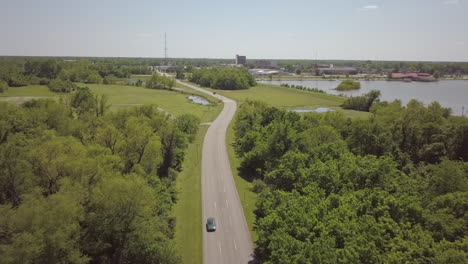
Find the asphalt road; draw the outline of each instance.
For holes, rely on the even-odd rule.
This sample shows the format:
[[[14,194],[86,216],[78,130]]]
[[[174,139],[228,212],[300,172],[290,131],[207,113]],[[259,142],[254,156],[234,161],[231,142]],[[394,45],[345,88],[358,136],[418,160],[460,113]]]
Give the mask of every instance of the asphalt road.
[[[205,136],[202,157],[202,192],[203,224],[203,262],[206,264],[248,263],[253,260],[253,245],[240,200],[233,177],[228,157],[226,146],[226,134],[227,128],[233,117],[237,108],[236,102],[232,100],[217,94],[215,95],[210,92],[195,86],[177,81],[180,83],[191,88],[218,98],[224,102],[224,107],[222,111],[215,121],[210,126]],[[215,232],[207,232],[205,225],[207,217],[213,217],[216,219],[217,229]]]

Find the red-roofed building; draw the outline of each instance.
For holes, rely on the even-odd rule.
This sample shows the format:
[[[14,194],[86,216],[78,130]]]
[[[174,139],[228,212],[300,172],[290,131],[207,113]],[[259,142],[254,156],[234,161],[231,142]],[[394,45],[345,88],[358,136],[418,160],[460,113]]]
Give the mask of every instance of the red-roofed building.
[[[437,80],[430,74],[426,73],[392,73],[391,78],[391,79],[398,80],[404,80],[423,81],[433,81]]]

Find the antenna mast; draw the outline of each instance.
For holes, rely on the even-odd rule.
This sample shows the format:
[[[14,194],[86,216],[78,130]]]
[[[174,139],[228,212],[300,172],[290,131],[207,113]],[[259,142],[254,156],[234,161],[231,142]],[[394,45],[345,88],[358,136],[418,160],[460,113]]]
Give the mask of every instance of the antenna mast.
[[[167,49],[167,37],[165,32],[165,46],[164,50],[165,54],[165,63],[167,66],[168,62]]]

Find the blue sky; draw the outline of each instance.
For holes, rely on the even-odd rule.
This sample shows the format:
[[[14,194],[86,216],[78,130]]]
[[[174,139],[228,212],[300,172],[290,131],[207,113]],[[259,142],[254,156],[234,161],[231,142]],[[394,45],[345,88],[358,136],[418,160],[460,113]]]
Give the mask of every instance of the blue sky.
[[[468,0],[285,0],[281,1],[271,0],[208,0],[193,1],[183,0],[137,0],[131,1],[107,0],[0,0],[0,55],[150,57],[164,57],[164,33],[167,32],[168,57],[206,58],[231,58],[238,54],[245,55],[249,58],[294,59],[336,59],[468,61]]]

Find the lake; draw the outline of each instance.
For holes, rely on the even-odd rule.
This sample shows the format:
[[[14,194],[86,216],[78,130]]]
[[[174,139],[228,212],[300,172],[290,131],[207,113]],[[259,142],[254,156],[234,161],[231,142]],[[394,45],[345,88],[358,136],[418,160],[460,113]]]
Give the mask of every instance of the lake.
[[[352,91],[340,91],[334,90],[342,81],[312,80],[306,80],[302,81],[258,81],[261,83],[279,85],[284,83],[304,86],[311,88],[317,88],[325,91],[326,93],[335,95],[356,96],[369,92],[371,90],[377,90],[381,91],[381,100],[386,101],[392,101],[396,99],[400,99],[404,105],[412,99],[416,99],[422,102],[426,105],[434,101],[438,101],[442,106],[452,108],[454,115],[461,115],[464,106],[464,114],[468,116],[468,81],[458,80],[443,80],[435,82],[411,82],[389,81],[360,81],[361,85],[361,89]]]

